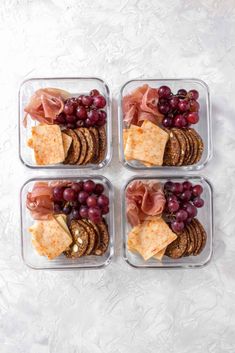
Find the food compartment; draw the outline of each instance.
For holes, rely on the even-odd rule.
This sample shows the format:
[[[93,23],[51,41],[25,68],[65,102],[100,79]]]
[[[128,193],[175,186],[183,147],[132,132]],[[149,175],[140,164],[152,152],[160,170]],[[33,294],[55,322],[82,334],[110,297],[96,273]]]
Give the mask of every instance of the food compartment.
[[[65,178],[47,178],[31,179],[24,184],[21,190],[21,245],[22,257],[25,264],[34,269],[98,269],[107,266],[110,262],[114,252],[113,187],[110,181],[102,176],[87,176],[89,177]]]
[[[196,79],[152,79],[146,80],[132,80],[126,83],[122,88],[120,93],[119,108],[119,137],[120,159],[124,166],[131,169],[169,169],[198,170],[204,167],[211,157],[212,153],[211,123],[210,110],[210,99],[208,86],[203,81]]]
[[[137,268],[186,268],[205,266],[211,258],[212,254],[213,220],[213,192],[212,187],[209,181],[202,177],[196,176],[173,176],[151,177],[138,176],[130,179],[125,186],[123,190],[122,211],[123,253],[124,260],[131,266]],[[173,189],[169,188],[173,185]]]
[[[101,79],[95,78],[40,78],[38,79],[30,79],[23,82],[20,88],[19,95],[19,153],[21,161],[27,166],[33,168],[61,168],[65,169],[84,168],[98,169],[107,165],[111,158],[112,134],[111,127],[112,123],[111,110],[111,100],[108,86]]]

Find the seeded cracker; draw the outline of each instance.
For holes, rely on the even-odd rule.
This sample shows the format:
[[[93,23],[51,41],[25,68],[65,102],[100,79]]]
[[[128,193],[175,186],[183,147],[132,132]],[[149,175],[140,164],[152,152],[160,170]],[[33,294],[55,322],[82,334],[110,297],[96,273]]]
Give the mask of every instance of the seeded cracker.
[[[78,258],[84,255],[88,246],[89,240],[89,235],[85,229],[82,225],[77,222],[79,221],[72,220],[70,226],[70,230],[73,238],[73,242],[70,247],[70,249],[65,252],[65,256],[72,258]]]
[[[70,165],[76,164],[77,161],[80,155],[81,145],[77,135],[72,129],[69,129],[62,131],[73,139],[66,158],[64,162],[64,164],[72,164]]]
[[[187,249],[188,243],[188,236],[184,230],[182,233],[178,234],[178,236],[176,240],[169,245],[168,246],[166,250],[166,255],[170,257],[171,258],[176,259],[182,257]]]
[[[176,136],[173,131],[172,131],[168,129],[164,129],[169,135],[169,139],[166,145],[165,151],[164,154],[164,160],[163,164],[167,166],[175,166],[178,164],[180,157],[180,144],[177,137]]]
[[[152,164],[160,167],[163,163],[163,157],[166,144],[168,140],[168,134],[164,130],[160,128],[156,125],[151,122],[146,120],[141,127],[137,127],[134,129],[130,128],[129,130],[127,142],[126,141],[125,155],[127,159],[131,159],[138,160],[143,162]]]
[[[185,157],[186,147],[186,141],[184,135],[181,130],[182,129],[173,128],[172,130],[175,134],[180,144],[180,156],[179,160],[177,164],[177,166],[181,166],[183,163]]]
[[[108,227],[105,221],[104,219],[103,221],[95,225],[98,227],[100,236],[100,243],[96,250],[95,251],[95,255],[100,256],[101,256],[106,252],[109,245],[110,235],[109,237]]]
[[[88,146],[87,148],[87,143],[86,139],[84,135],[80,130],[79,128],[77,129],[74,130],[74,131],[77,135],[80,141],[81,146],[81,150],[79,158],[76,164],[81,165],[83,164],[87,154]]]
[[[89,132],[88,128],[80,128],[80,131],[84,134],[87,144],[87,153],[84,161],[83,164],[86,164],[91,163],[92,160],[95,154],[95,141],[93,135]]]
[[[106,130],[104,126],[102,126],[98,128],[99,138],[99,152],[98,161],[99,163],[103,161],[105,159],[107,148],[107,137]]]
[[[46,165],[62,163],[65,157],[63,144],[61,131],[59,125],[54,125],[40,124],[32,128],[32,135],[33,145],[35,160],[38,165]]]
[[[193,162],[193,164],[195,164],[199,162],[202,156],[204,148],[204,146],[201,136],[192,128],[187,129],[190,131],[192,135],[196,138],[198,146],[198,149],[197,154]]]
[[[79,220],[78,223],[84,227],[89,235],[89,242],[86,250],[84,254],[85,255],[90,255],[94,248],[96,240],[96,234],[92,226],[85,220]]]
[[[193,149],[193,153],[191,157],[190,162],[189,164],[191,165],[195,164],[195,160],[197,159],[199,147],[197,138],[196,137],[189,128],[188,130],[187,128],[188,135],[191,137]]]

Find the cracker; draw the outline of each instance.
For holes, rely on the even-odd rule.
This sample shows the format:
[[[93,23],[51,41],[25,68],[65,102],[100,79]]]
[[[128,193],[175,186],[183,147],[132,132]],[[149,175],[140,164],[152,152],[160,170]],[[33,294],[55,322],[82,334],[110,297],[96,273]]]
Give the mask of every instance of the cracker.
[[[176,240],[169,245],[167,247],[166,252],[165,254],[169,257],[175,259],[182,257],[187,249],[188,243],[188,236],[186,232],[184,230],[182,233],[178,234],[178,236]]]
[[[73,238],[73,242],[70,246],[69,250],[66,251],[65,254],[67,257],[74,258],[78,258],[84,255],[87,249],[89,242],[89,235],[84,226],[78,223],[78,221],[72,220],[70,226],[70,230]]]
[[[163,163],[163,157],[166,144],[168,140],[168,134],[164,130],[160,128],[156,125],[151,122],[146,120],[141,127],[137,127],[134,129],[129,129],[128,137],[126,142],[125,155],[126,159],[131,159],[138,160],[143,162],[152,164],[160,167]]]
[[[166,249],[167,248],[163,248],[162,250],[157,253],[153,256],[154,258],[161,261],[165,253]]]
[[[65,157],[64,151],[61,131],[59,126],[57,125],[39,124],[39,125],[32,127],[32,133],[33,145],[35,160],[38,165],[46,165],[62,163],[64,161]]]
[[[182,129],[181,131],[184,136],[186,144],[185,154],[183,163],[181,164],[183,165],[187,165],[188,161],[190,157],[190,153],[191,151],[190,146],[190,142],[188,138],[188,133],[187,135],[186,130]]]
[[[191,156],[189,164],[192,165],[194,164],[194,162],[197,158],[199,146],[198,147],[198,142],[196,137],[192,132],[190,129],[187,129],[188,134],[191,138],[192,142],[193,150],[192,156]]]
[[[99,135],[98,131],[96,127],[92,127],[90,128],[89,129],[89,130],[93,135],[95,143],[94,146],[95,146],[94,149],[94,156],[92,161],[93,163],[97,163],[97,161],[99,157]]]
[[[187,233],[188,231],[189,238],[189,242],[187,250],[184,256],[190,256],[193,252],[195,248],[196,243],[196,239],[194,234],[194,230],[193,230],[191,225],[189,223],[186,228]]]
[[[85,220],[81,219],[83,220],[79,220],[78,223],[82,225],[86,230],[89,235],[89,242],[86,250],[84,254],[85,255],[90,255],[92,252],[94,248],[96,241],[96,234],[92,226],[84,219]]]
[[[62,132],[62,138],[64,151],[65,157],[65,159],[67,155],[72,142],[72,137]]]
[[[163,129],[168,132],[169,136],[169,139],[166,145],[165,151],[164,152],[164,156],[163,165],[170,166],[175,166],[178,164],[180,157],[180,144],[177,137],[176,136],[173,131],[167,129]]]
[[[73,165],[76,164],[77,160],[78,160],[80,155],[81,147],[80,141],[76,133],[71,129],[67,129],[67,130],[62,131],[73,139],[66,158],[64,162],[64,164],[69,164]]]
[[[104,221],[100,222],[97,224],[96,225],[99,230],[100,238],[100,243],[98,247],[97,248],[94,253],[98,256],[102,256],[107,250],[109,245],[110,235],[109,237],[108,227],[105,221],[103,220]]]
[[[207,237],[206,233],[202,225],[198,220],[199,219],[194,218],[191,223],[194,228],[198,238],[197,246],[194,252],[194,255],[198,255],[201,253],[205,246]]]
[[[99,138],[99,150],[98,163],[99,163],[105,160],[107,149],[107,137],[106,130],[104,126],[98,128]]]
[[[185,157],[186,147],[186,140],[184,135],[181,130],[182,129],[173,128],[172,130],[175,134],[179,142],[180,146],[180,155],[179,160],[177,164],[177,166],[181,166],[183,163]]]
[[[83,162],[83,164],[86,164],[91,163],[92,160],[95,154],[95,143],[94,136],[89,132],[88,128],[80,128],[80,131],[84,134],[87,144],[87,153],[85,158]]]
[[[193,164],[197,164],[200,160],[202,156],[204,150],[204,146],[203,141],[201,137],[193,128],[190,128],[188,129],[194,137],[195,136],[196,140],[197,138],[198,146],[198,151],[196,156],[193,162]]]
[[[177,235],[174,233],[172,231],[162,218],[156,218],[149,221],[145,221],[139,225],[133,228],[128,235],[128,248],[137,250],[144,259],[147,260],[158,253],[164,249],[177,238]]]
[[[42,255],[47,256],[49,260],[51,260],[57,257],[64,251],[65,251],[72,242],[72,237],[68,233],[53,216],[49,220],[37,221],[27,230],[31,233],[33,237],[32,242],[39,254]]]
[[[85,137],[83,133],[81,132],[79,128],[77,129],[74,130],[74,131],[77,135],[80,141],[81,147],[80,155],[76,164],[81,165],[82,165],[86,157],[88,148],[87,146],[87,142]]]

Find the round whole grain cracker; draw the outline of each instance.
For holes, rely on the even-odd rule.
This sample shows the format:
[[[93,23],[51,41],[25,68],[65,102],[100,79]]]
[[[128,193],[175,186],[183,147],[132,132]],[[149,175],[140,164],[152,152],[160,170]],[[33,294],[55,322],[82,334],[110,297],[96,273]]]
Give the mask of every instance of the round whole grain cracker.
[[[201,230],[198,225],[198,224],[195,219],[196,218],[192,219],[191,224],[194,229],[195,235],[196,233],[197,241],[197,245],[193,253],[194,256],[198,255],[198,253],[202,245],[203,237],[201,231]]]
[[[92,254],[95,254],[96,249],[99,247],[100,243],[100,233],[99,229],[95,223],[88,219],[87,220],[87,221],[93,228],[96,234],[96,242],[93,249]]]
[[[187,250],[185,254],[185,256],[190,256],[193,252],[195,248],[195,238],[193,229],[192,229],[190,224],[189,223],[186,227],[186,231],[188,232],[189,238],[189,242]]]
[[[188,135],[185,130],[186,129],[182,129],[181,131],[184,135],[186,144],[186,148],[185,153],[184,160],[182,165],[187,165],[189,160],[191,151],[190,146],[190,141],[188,137]]]
[[[77,160],[78,160],[80,155],[81,147],[80,141],[76,133],[71,129],[65,129],[67,130],[63,130],[63,132],[72,138],[72,142],[67,154],[67,156],[64,161],[63,163],[66,164],[76,164]]]
[[[190,151],[187,161],[187,165],[190,165],[191,163],[192,158],[193,160],[194,150],[194,141],[191,135],[188,131],[188,129],[184,129],[185,136],[186,134],[189,142],[190,150]]]
[[[89,131],[93,134],[95,142],[95,151],[94,156],[92,161],[93,163],[97,163],[97,162],[99,155],[99,143],[100,145],[99,138],[99,134],[97,128],[93,127],[89,128]]]
[[[87,143],[87,147],[88,147],[86,156],[84,161],[83,164],[87,164],[91,162],[95,154],[95,140],[93,134],[91,134],[88,128],[80,128],[80,130],[84,135]]]
[[[73,242],[70,246],[69,250],[65,251],[65,255],[68,257],[74,258],[78,258],[84,255],[87,249],[89,242],[89,235],[84,226],[78,223],[78,221],[72,220],[69,229],[70,229],[73,240]]]
[[[100,243],[96,250],[94,251],[95,255],[100,256],[101,256],[106,252],[109,245],[110,235],[109,237],[108,227],[104,219],[102,222],[96,224],[97,228],[98,226],[100,237]]]
[[[168,245],[166,250],[165,255],[171,258],[176,259],[182,257],[187,249],[188,245],[188,236],[186,232],[184,231],[179,234],[177,234],[177,239]]]
[[[195,160],[196,160],[198,153],[199,146],[198,145],[198,141],[197,139],[190,129],[187,129],[188,133],[191,138],[193,147],[193,153],[190,159],[189,164],[192,165],[193,165]]]
[[[173,131],[168,129],[164,129],[169,135],[169,139],[167,143],[165,148],[163,161],[163,165],[170,166],[175,166],[178,164],[180,157],[180,144],[178,139]]]
[[[78,137],[80,141],[81,145],[81,150],[79,158],[76,164],[81,165],[82,165],[86,157],[87,153],[87,148],[88,150],[87,143],[86,139],[83,133],[80,129],[81,128],[78,128],[74,130]]]
[[[92,226],[88,223],[86,219],[83,219],[78,221],[78,223],[82,225],[86,230],[89,235],[89,241],[88,246],[84,254],[85,255],[90,255],[92,252],[94,248],[96,241],[96,234]]]
[[[186,140],[184,134],[181,130],[182,129],[174,128],[172,130],[175,134],[180,144],[180,155],[179,160],[177,164],[177,166],[181,166],[183,164],[185,156],[186,148]]]
[[[201,232],[202,237],[202,241],[200,246],[198,250],[197,251],[197,255],[198,255],[202,252],[205,247],[207,239],[207,235],[205,230],[201,223],[200,223],[198,219],[195,219],[195,223],[197,223],[197,225]]]
[[[104,126],[102,126],[98,128],[99,138],[99,153],[97,163],[98,163],[102,162],[105,158],[107,149],[107,137],[106,130]]]
[[[197,140],[198,144],[198,149],[197,156],[196,156],[194,161],[193,164],[197,164],[200,160],[202,156],[204,150],[204,146],[203,141],[201,137],[195,129],[191,128],[189,128],[189,131],[194,135]]]

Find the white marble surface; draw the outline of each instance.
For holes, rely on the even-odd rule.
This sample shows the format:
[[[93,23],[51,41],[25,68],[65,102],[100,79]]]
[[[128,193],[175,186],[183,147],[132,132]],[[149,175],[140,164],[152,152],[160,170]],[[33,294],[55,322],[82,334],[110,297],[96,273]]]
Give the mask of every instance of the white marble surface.
[[[0,353],[153,353],[235,353],[235,252],[234,215],[235,193],[234,184],[235,112],[234,103],[235,81],[235,0],[206,0],[202,1],[184,0],[155,1],[119,0],[87,1],[71,0],[2,0],[0,4],[0,86],[1,102],[0,155],[1,159],[0,190]],[[113,182],[117,190],[131,173],[122,169],[117,158],[117,106],[116,99],[120,85],[129,79],[139,77],[197,77],[206,81],[210,86],[213,102],[214,158],[202,173],[210,178],[215,188],[214,202],[215,209],[214,255],[210,265],[200,270],[142,271],[130,269],[120,257],[120,231],[118,217],[119,211],[118,192],[116,206],[117,213],[116,222],[117,251],[113,262],[106,270],[85,272],[43,272],[30,270],[22,262],[20,254],[19,211],[19,189],[23,181],[36,173],[23,167],[18,159],[17,143],[17,91],[20,83],[25,77],[66,76],[99,76],[105,79],[113,92],[114,156],[111,165],[103,171]]]

